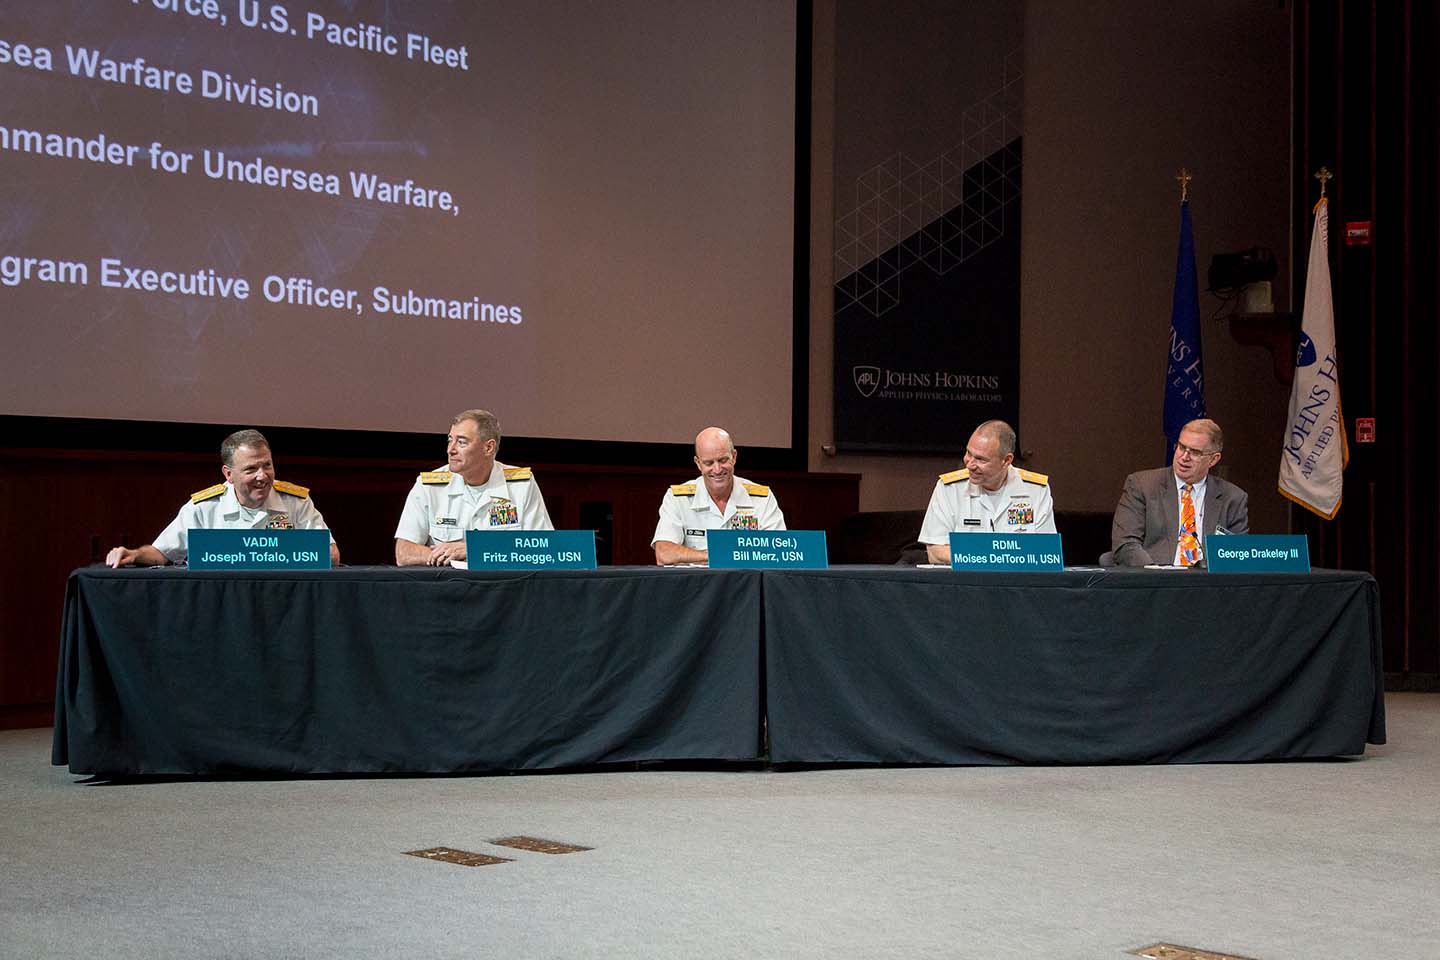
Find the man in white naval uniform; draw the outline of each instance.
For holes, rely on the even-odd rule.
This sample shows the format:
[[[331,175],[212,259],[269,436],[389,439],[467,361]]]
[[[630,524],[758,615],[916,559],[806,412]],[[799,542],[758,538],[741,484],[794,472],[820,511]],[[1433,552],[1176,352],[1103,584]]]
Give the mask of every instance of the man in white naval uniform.
[[[690,483],[672,485],[662,499],[657,527],[651,544],[659,565],[708,562],[706,530],[714,529],[786,530],[783,514],[768,487],[735,476],[734,469],[738,453],[728,432],[718,427],[708,427],[696,436],[694,461],[702,474]]]
[[[460,413],[453,419],[447,439],[448,469],[421,473],[410,491],[394,536],[397,565],[446,565],[452,560],[466,560],[465,533],[469,530],[554,530],[544,500],[529,468],[508,466],[495,460],[501,435],[499,422],[491,412],[476,409]]]
[[[980,424],[968,441],[964,457],[965,468],[939,476],[922,523],[919,541],[925,543],[930,563],[950,564],[949,534],[953,532],[1056,533],[1053,504],[1047,476],[1013,467],[1016,433],[1004,421],[994,420]]]
[[[257,430],[240,430],[227,437],[221,444],[222,473],[226,481],[196,492],[154,542],[135,549],[118,546],[107,553],[106,564],[116,568],[129,565],[152,566],[186,562],[189,529],[327,529],[324,519],[309,498],[308,488],[276,480],[272,454],[267,439]],[[332,535],[330,539],[331,566],[339,565],[339,552]]]

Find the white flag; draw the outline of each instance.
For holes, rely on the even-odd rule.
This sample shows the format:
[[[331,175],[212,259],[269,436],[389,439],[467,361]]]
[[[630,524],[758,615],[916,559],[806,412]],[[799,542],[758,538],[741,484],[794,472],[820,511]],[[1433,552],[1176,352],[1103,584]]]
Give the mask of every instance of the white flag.
[[[1333,305],[1328,260],[1328,201],[1323,196],[1316,205],[1308,265],[1299,344],[1279,474],[1279,493],[1326,519],[1333,519],[1341,506],[1343,486],[1343,471],[1348,461],[1348,447],[1341,407],[1335,346]]]

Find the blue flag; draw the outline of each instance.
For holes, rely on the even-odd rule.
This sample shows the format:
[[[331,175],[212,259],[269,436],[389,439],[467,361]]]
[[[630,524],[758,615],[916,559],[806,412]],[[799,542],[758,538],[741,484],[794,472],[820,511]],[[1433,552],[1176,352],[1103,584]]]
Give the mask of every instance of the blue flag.
[[[1168,342],[1163,421],[1163,427],[1168,446],[1167,463],[1172,459],[1181,428],[1190,420],[1206,417],[1199,311],[1198,285],[1191,220],[1188,200],[1182,200],[1179,244]]]

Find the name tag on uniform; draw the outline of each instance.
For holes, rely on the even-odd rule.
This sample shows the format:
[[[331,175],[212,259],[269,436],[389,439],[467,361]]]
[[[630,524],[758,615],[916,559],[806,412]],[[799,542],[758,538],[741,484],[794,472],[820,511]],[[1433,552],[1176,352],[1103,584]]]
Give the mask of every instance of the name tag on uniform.
[[[470,570],[551,569],[596,569],[595,532],[590,530],[541,531],[509,531],[471,530],[466,533],[466,564]]]
[[[714,529],[707,532],[708,566],[719,569],[757,568],[822,569],[829,567],[825,531],[757,531],[734,529]]]
[[[331,569],[330,536],[327,530],[271,529],[196,529],[187,531],[188,565],[191,570],[281,570]]]
[[[963,533],[953,531],[950,535],[951,569],[970,571],[1060,571],[1064,569],[1061,536],[1057,533],[1017,534]]]
[[[1311,572],[1306,535],[1212,535],[1203,540],[1207,571],[1220,573],[1237,572],[1255,573],[1268,572]]]

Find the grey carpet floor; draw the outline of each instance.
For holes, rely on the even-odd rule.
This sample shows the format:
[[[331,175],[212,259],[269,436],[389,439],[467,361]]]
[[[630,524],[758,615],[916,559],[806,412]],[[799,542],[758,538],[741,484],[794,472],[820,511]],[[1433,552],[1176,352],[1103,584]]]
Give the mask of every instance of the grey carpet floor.
[[[1161,940],[1258,958],[1440,958],[1440,695],[1392,694],[1387,698],[1390,743],[1346,761],[1153,767],[832,769],[794,772],[656,770],[531,776],[90,785],[47,763],[49,731],[0,732],[0,958],[729,957],[919,957],[1123,960],[1125,951]],[[403,856],[405,851],[442,845],[513,858],[496,866],[467,867]],[[516,833],[588,846],[590,851],[558,855],[509,850],[489,842]]]

